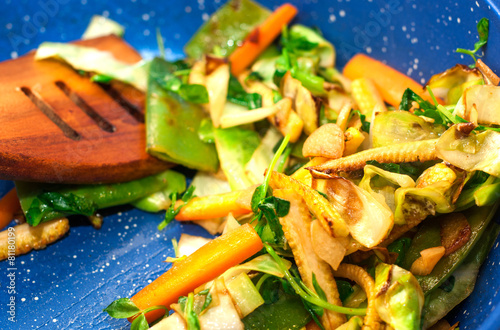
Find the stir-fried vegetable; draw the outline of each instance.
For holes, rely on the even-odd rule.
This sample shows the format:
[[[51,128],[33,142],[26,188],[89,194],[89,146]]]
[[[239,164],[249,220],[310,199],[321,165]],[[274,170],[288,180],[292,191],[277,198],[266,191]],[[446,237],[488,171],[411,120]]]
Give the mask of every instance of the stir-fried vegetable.
[[[132,64],[119,62],[108,53],[75,45],[43,43],[37,51],[36,60],[53,58],[65,61],[75,69],[91,73],[95,81],[121,80],[146,93],[147,152],[160,159],[201,171],[186,192],[185,176],[169,171],[132,182],[118,184],[70,187],[17,182],[17,189],[28,223],[19,228],[26,249],[42,247],[67,232],[67,220],[51,220],[68,215],[81,214],[93,217],[97,209],[127,203],[150,212],[165,210],[165,219],[157,226],[162,231],[172,220],[204,222],[203,226],[211,233],[224,233],[216,239],[198,239],[200,248],[191,254],[177,248],[171,269],[130,298],[117,299],[104,310],[113,317],[130,319],[133,329],[144,329],[164,315],[154,327],[184,329],[298,329],[312,323],[321,329],[417,329],[429,327],[469,294],[479,267],[499,229],[492,221],[500,196],[500,108],[499,77],[480,59],[474,69],[460,64],[431,78],[424,89],[419,83],[375,59],[359,53],[348,62],[342,73],[335,67],[336,48],[315,29],[299,25],[288,25],[297,13],[296,7],[286,3],[272,12],[249,0],[231,0],[209,19],[184,48],[190,58],[169,63],[163,58]],[[101,29],[121,35],[120,26],[104,19],[94,21],[84,36],[93,36]],[[487,43],[489,22],[485,18],[478,23],[479,40],[473,50],[457,50],[473,56]],[[12,192],[0,202],[7,205],[3,222],[8,222],[16,208]],[[161,35],[158,30],[160,52],[164,55]],[[34,235],[42,235],[41,242],[33,242]]]

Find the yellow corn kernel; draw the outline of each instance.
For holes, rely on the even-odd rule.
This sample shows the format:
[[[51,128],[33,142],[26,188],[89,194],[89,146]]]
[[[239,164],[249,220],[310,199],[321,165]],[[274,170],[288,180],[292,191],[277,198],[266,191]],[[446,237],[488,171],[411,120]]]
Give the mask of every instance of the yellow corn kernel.
[[[381,111],[388,111],[383,100],[374,83],[370,79],[366,78],[359,78],[352,81],[351,87],[352,91],[352,95],[359,109],[362,114],[366,115],[368,121],[370,120],[373,109],[378,105]]]
[[[344,134],[345,138],[345,146],[343,154],[344,157],[355,153],[359,147],[363,142],[365,139],[365,137],[360,130],[354,127],[349,127],[345,132]]]

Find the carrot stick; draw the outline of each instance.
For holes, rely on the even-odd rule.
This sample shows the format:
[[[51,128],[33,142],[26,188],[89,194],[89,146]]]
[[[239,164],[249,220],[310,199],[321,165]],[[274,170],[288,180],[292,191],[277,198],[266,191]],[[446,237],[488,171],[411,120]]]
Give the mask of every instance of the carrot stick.
[[[297,9],[293,5],[286,3],[278,8],[258,27],[253,30],[246,38],[241,46],[239,47],[230,55],[229,60],[231,63],[231,71],[233,75],[238,75],[252,63],[272,42],[281,32],[283,26],[289,23],[297,13]]]
[[[403,94],[408,87],[424,99],[433,103],[432,99],[428,93],[424,91],[423,86],[409,77],[377,60],[363,54],[357,54],[348,62],[344,68],[343,74],[348,78],[352,80],[359,78],[368,78],[372,80],[381,94],[383,99],[388,103],[398,108]],[[439,99],[438,103],[443,103]]]
[[[233,216],[237,216],[250,213],[251,211],[251,207],[250,203],[245,203],[240,196],[246,192],[243,190],[220,194],[200,197],[195,197],[182,207],[178,215],[176,216],[176,220],[183,221],[200,220],[218,218],[226,216],[231,212]],[[176,208],[184,202],[181,201],[177,201]]]
[[[175,262],[170,270],[145,287],[130,299],[142,310],[152,306],[160,305],[167,306],[177,301],[180,296],[186,295],[194,290],[201,285],[216,278],[229,268],[238,264],[260,251],[263,247],[262,241],[254,229],[248,223],[232,231],[220,236],[206,244],[189,256],[184,259]],[[163,315],[164,310],[154,310],[146,314],[147,322],[152,322]]]
[[[21,210],[21,206],[18,198],[16,189],[14,188],[5,195],[0,199],[0,229],[5,227],[13,220],[15,213]]]

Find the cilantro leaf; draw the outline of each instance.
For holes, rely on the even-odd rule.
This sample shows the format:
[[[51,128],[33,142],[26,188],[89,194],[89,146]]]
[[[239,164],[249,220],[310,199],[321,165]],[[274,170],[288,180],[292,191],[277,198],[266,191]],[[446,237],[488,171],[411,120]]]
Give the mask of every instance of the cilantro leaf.
[[[229,81],[227,95],[227,100],[233,103],[241,105],[246,107],[250,110],[262,107],[262,96],[257,93],[247,93],[241,84],[235,76],[231,75]]]

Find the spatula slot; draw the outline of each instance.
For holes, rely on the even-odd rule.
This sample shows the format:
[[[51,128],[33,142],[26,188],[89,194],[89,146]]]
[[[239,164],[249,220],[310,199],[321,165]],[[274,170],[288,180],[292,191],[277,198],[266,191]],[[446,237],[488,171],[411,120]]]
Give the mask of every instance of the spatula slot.
[[[114,88],[109,84],[103,83],[98,83],[99,86],[112,98],[123,108],[135,119],[140,123],[144,123],[145,119],[143,114],[138,107],[131,103],[121,95],[119,91]]]
[[[59,117],[52,107],[41,98],[36,92],[32,91],[29,87],[24,86],[20,87],[20,91],[29,98],[38,109],[49,119],[57,126],[60,128],[65,136],[73,140],[77,141],[81,139],[81,135]]]
[[[55,84],[67,97],[85,113],[103,130],[107,132],[114,132],[116,129],[114,125],[113,125],[100,115],[82,98],[65,83],[62,81],[56,81]]]

